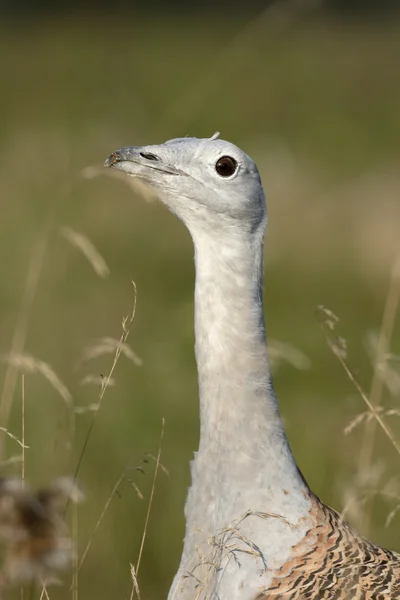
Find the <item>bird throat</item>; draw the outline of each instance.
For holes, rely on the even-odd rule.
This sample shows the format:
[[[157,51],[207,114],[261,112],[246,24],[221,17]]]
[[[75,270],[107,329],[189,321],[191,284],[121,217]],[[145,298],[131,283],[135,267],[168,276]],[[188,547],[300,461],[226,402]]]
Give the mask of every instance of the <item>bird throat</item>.
[[[254,467],[275,464],[271,471],[276,472],[276,467],[297,471],[284,432],[271,379],[264,325],[262,293],[263,251],[263,231],[258,234],[230,234],[224,239],[224,235],[201,237],[194,236],[196,269],[195,312],[196,359],[198,367],[201,429],[199,450],[225,454],[228,446],[232,462],[237,463],[238,455]]]

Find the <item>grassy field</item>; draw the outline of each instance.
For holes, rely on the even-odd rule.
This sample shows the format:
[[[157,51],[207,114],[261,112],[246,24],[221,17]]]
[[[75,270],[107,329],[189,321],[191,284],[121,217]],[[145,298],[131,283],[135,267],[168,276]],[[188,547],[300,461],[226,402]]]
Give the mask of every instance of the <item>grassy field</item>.
[[[113,363],[113,352],[85,361],[87,349],[103,338],[120,339],[122,318],[131,312],[134,298],[132,279],[137,286],[137,307],[127,343],[143,363],[140,367],[122,353],[112,377],[116,382],[105,391],[77,478],[87,500],[79,509],[78,544],[81,554],[120,475],[129,467],[100,524],[78,576],[80,598],[130,598],[129,562],[136,565],[152,483],[154,460],[145,454],[157,455],[163,417],[165,426],[161,460],[170,474],[159,471],[139,576],[142,599],[164,598],[180,558],[184,527],[183,506],[189,479],[188,465],[198,442],[197,388],[193,348],[193,250],[187,231],[156,202],[146,202],[123,181],[104,175],[88,179],[86,167],[99,166],[113,149],[129,144],[154,143],[181,135],[210,136],[216,130],[245,149],[258,162],[268,197],[269,220],[265,273],[266,322],[269,340],[286,344],[302,353],[299,366],[286,348],[282,362],[274,364],[275,382],[289,438],[301,470],[321,499],[341,510],[354,492],[363,504],[349,506],[348,516],[378,542],[399,549],[400,518],[385,528],[386,517],[400,500],[399,456],[380,429],[365,442],[364,422],[345,436],[345,427],[367,407],[326,342],[314,310],[321,303],[341,317],[337,332],[348,340],[348,362],[369,395],[374,355],[394,263],[400,251],[400,79],[398,75],[400,24],[344,24],[305,19],[270,11],[246,23],[222,18],[162,21],[81,19],[1,29],[0,68],[2,79],[0,102],[0,352],[29,355],[50,365],[71,395],[63,397],[40,373],[25,374],[25,476],[34,484],[45,484],[55,476],[74,473],[94,412],[79,410],[99,402],[100,376],[106,377]],[[2,363],[0,367],[1,425],[21,436],[21,372]],[[380,367],[384,386],[375,383],[375,400],[399,410],[400,375],[398,359]],[[89,238],[109,268],[108,277],[99,277],[83,253],[66,238],[65,226]],[[391,354],[400,354],[400,325],[388,325]],[[4,436],[2,461],[20,454],[20,447]],[[70,597],[69,584],[51,589],[50,598]],[[22,464],[3,465],[3,473],[19,474]],[[387,419],[399,439],[400,431],[395,414]],[[396,311],[398,287],[394,281],[390,298]],[[89,374],[97,380],[91,384],[81,383]],[[140,499],[133,483],[140,489],[145,499]]]

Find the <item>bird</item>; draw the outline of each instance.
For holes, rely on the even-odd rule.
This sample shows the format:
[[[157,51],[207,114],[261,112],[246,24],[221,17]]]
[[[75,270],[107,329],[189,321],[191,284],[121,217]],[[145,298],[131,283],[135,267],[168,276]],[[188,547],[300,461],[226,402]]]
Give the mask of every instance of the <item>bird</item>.
[[[168,600],[384,600],[400,598],[400,555],[376,545],[364,538],[312,492],[296,463],[286,436],[271,376],[263,313],[263,248],[267,217],[265,195],[258,168],[251,158],[235,145],[221,139],[217,133],[210,138],[176,138],[157,145],[129,146],[113,151],[104,165],[138,178],[152,188],[163,203],[188,229],[194,244],[195,280],[194,303],[195,355],[197,364],[200,411],[200,442],[191,465],[191,482],[185,506],[186,528],[181,561],[168,595]]]

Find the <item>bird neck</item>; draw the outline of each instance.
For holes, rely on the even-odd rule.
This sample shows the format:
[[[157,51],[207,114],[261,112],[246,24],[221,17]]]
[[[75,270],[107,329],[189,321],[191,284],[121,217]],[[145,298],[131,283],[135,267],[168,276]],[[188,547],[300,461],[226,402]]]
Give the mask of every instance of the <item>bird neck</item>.
[[[225,236],[220,232],[214,236],[204,235],[194,236],[196,272],[195,303],[195,345],[199,382],[201,430],[199,452],[212,449],[217,452],[228,449],[233,461],[240,455],[256,461],[263,470],[268,469],[278,475],[281,468],[285,470],[287,477],[301,478],[288,445],[272,384],[265,335],[262,294],[263,248],[263,229],[258,233],[238,234],[234,236],[231,231]]]

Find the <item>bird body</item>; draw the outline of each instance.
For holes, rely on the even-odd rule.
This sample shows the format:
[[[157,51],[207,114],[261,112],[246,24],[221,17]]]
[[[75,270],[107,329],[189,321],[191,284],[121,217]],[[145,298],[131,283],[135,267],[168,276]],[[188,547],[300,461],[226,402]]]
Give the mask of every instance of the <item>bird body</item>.
[[[400,598],[400,556],[373,545],[362,538],[333,511],[321,503],[310,490],[295,462],[286,437],[271,379],[265,335],[262,298],[263,242],[267,218],[264,194],[258,170],[252,160],[234,145],[214,137],[208,139],[182,138],[156,146],[130,147],[115,151],[105,164],[141,178],[154,188],[168,208],[182,220],[191,233],[195,250],[196,281],[195,288],[195,351],[198,370],[200,409],[200,444],[191,466],[192,483],[185,506],[186,530],[181,563],[169,593],[169,600],[252,600],[256,599],[303,600],[378,600]]]

